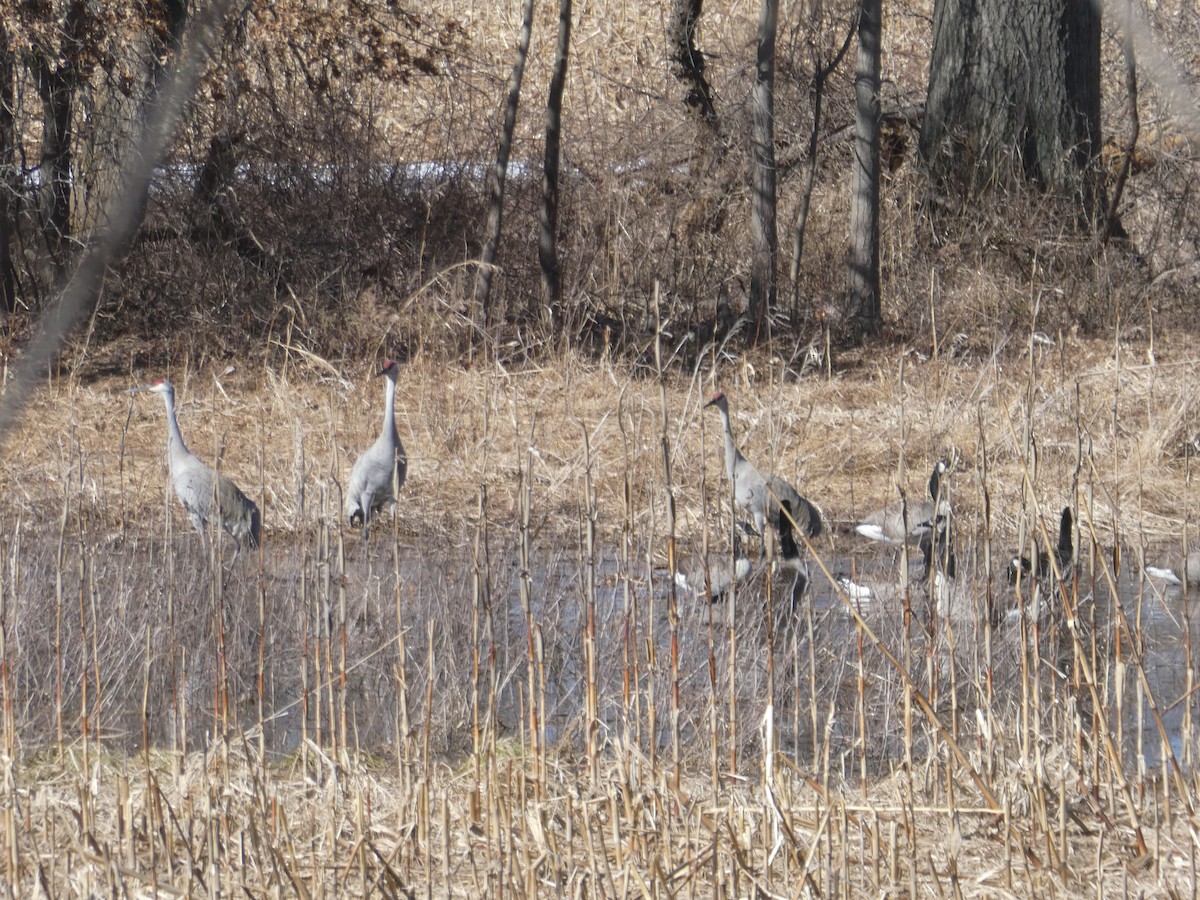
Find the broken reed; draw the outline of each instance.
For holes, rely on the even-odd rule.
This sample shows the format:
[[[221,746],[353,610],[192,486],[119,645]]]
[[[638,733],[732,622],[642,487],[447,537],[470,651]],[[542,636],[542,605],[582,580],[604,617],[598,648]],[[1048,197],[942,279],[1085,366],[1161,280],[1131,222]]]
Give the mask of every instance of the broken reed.
[[[413,830],[386,863],[360,852],[341,859],[364,885],[391,878],[400,858],[425,881],[449,885],[464,862],[454,827],[470,827],[497,855],[515,833],[527,846],[492,874],[472,873],[480,886],[506,882],[535,893],[545,873],[584,859],[594,882],[616,888],[612,866],[643,861],[655,840],[679,884],[720,883],[742,892],[752,884],[915,885],[962,871],[964,850],[920,829],[918,810],[958,830],[963,816],[981,815],[966,768],[991,784],[1013,787],[1014,770],[1043,773],[1018,783],[1027,805],[1014,813],[1010,790],[991,812],[1003,816],[1004,883],[1025,884],[1021,866],[1034,846],[1039,865],[1080,867],[1065,786],[1083,772],[1110,822],[1121,822],[1140,850],[1171,840],[1173,803],[1190,806],[1195,786],[1177,762],[1145,664],[1142,607],[1153,599],[1140,583],[1127,610],[1089,501],[1104,484],[1078,425],[1079,566],[1048,599],[1035,584],[1017,587],[1018,638],[1001,651],[984,602],[968,619],[940,621],[915,589],[896,628],[879,632],[904,662],[902,679],[856,628],[845,647],[823,646],[842,620],[842,602],[813,571],[813,592],[833,605],[804,602],[800,622],[780,617],[770,598],[744,597],[722,608],[674,597],[672,556],[658,553],[674,527],[668,491],[638,501],[630,481],[632,439],[623,440],[621,547],[607,554],[596,536],[607,533],[592,476],[597,463],[590,430],[581,430],[579,524],[574,549],[556,546],[536,468],[537,419],[531,415],[515,448],[517,512],[497,512],[481,483],[472,527],[469,602],[453,610],[456,595],[415,581],[397,520],[378,522],[368,542],[343,530],[337,484],[309,472],[298,440],[295,483],[319,487],[317,509],[269,532],[261,554],[229,566],[227,541],[173,532],[175,498],[165,493],[161,536],[130,529],[117,547],[105,543],[102,515],[84,508],[90,461],[76,444],[64,462],[62,513],[51,541],[35,541],[21,520],[2,538],[7,575],[0,586],[0,689],[3,693],[8,872],[22,871],[17,765],[35,696],[54,698],[40,727],[64,760],[79,752],[79,832],[97,836],[106,753],[139,746],[146,780],[156,779],[160,742],[167,735],[171,776],[182,785],[195,750],[219,761],[206,788],[218,796],[236,776],[278,786],[282,774],[266,753],[282,753],[312,785],[338,784],[357,834],[372,834],[371,804],[355,783],[385,731],[375,728],[366,746],[357,737],[370,716],[387,709],[403,811]],[[49,682],[39,685],[13,630],[40,584],[52,585]],[[473,758],[462,816],[450,814],[463,776],[443,777],[455,694],[462,693]],[[962,524],[963,564],[987,601],[997,573],[986,503],[982,522]],[[238,865],[226,839],[240,827],[223,813],[194,810],[197,826],[213,835],[208,886],[226,883]],[[1038,488],[1032,424],[1023,437],[1028,550],[1053,546]],[[1168,777],[1155,781],[1142,770],[1144,721],[1155,726]],[[160,598],[167,612],[128,620],[139,639],[120,646],[111,624]],[[896,795],[875,796],[872,783],[891,758],[907,763]],[[1095,597],[1118,597],[1111,637],[1097,627]],[[584,753],[578,793],[560,790],[574,748]],[[671,410],[656,414],[663,465],[670,465]],[[389,703],[359,713],[368,691],[387,683]],[[725,615],[729,639],[722,646],[702,623]],[[566,829],[551,841],[543,811],[556,808]],[[696,844],[712,847],[713,867],[688,864]],[[742,835],[732,827],[741,815],[773,823]],[[601,591],[604,561],[616,561],[615,591]],[[789,685],[790,734],[774,712]],[[105,567],[106,548],[144,565]],[[710,771],[702,790],[689,776],[704,758]],[[461,624],[470,638],[460,658],[451,632]],[[1065,712],[1082,698],[1093,707],[1090,719]],[[1187,686],[1195,682],[1190,636],[1186,640]],[[915,684],[929,698],[932,715],[912,700]],[[898,730],[889,715],[899,699],[907,712]],[[669,744],[670,764],[664,772],[653,760]],[[691,813],[684,795],[718,812]],[[1189,717],[1184,716],[1183,747],[1191,754]],[[291,876],[303,882],[320,877],[296,867]],[[672,707],[661,729],[663,689]],[[1065,616],[1036,615],[1049,602]],[[987,497],[989,472],[980,466],[980,487]],[[1014,673],[1018,691],[997,690]],[[504,599],[515,582],[520,608]],[[316,470],[341,471],[336,456]],[[961,758],[943,745],[973,748]],[[1095,876],[1106,877],[1099,850]],[[740,790],[745,775],[762,781]]]

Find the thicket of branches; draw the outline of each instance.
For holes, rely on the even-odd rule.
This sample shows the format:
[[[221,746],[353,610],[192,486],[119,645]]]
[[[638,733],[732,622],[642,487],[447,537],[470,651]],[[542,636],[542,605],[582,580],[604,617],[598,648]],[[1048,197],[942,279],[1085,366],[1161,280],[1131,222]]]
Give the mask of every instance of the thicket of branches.
[[[539,10],[510,166],[494,294],[497,314],[486,329],[471,290],[487,217],[489,168],[495,157],[517,28],[506,18],[457,9],[421,12],[378,0],[320,6],[290,1],[239,6],[226,22],[222,44],[153,183],[141,228],[106,280],[92,321],[100,338],[150,338],[149,347],[200,341],[215,353],[284,342],[332,355],[429,350],[457,355],[474,346],[525,354],[553,337],[538,308],[537,232],[542,134],[554,11]],[[564,296],[560,335],[599,350],[644,355],[661,320],[684,361],[736,330],[749,287],[750,131],[754,23],[731,15],[710,16],[701,32],[711,104],[699,118],[665,21],[589,9],[580,12],[567,76],[558,234]],[[993,343],[998,328],[1089,328],[1187,310],[1197,259],[1196,171],[1188,144],[1163,125],[1143,130],[1120,212],[1130,240],[1107,244],[1077,224],[1072,201],[1011,181],[955,190],[930,182],[916,156],[925,60],[912,52],[929,19],[907,8],[885,7],[890,45],[885,50],[882,238],[884,321],[893,336],[968,349]],[[8,341],[20,341],[69,275],[117,183],[122,164],[194,9],[182,0],[129,0],[107,4],[18,1],[0,24],[0,290]],[[843,334],[853,77],[839,52],[854,24],[855,5],[846,1],[821,10],[785,7],[780,23],[774,112],[781,254],[771,333],[798,348]],[[1119,33],[1111,22],[1105,38],[1105,125],[1115,149],[1101,158],[1105,179],[1116,179],[1131,116]],[[1200,45],[1196,16],[1158,7],[1164,53]],[[1160,117],[1168,102],[1145,83],[1138,101],[1144,122]],[[803,257],[794,258],[796,222],[804,220]],[[638,34],[636,47],[612,36]]]

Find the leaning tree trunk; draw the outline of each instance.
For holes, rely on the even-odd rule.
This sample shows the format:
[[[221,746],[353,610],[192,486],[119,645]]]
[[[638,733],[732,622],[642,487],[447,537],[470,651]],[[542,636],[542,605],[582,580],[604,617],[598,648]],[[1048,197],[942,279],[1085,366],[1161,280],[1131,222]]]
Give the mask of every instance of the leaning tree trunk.
[[[879,242],[880,167],[880,88],[882,0],[862,0],[858,27],[859,45],[855,83],[856,119],[852,180],[850,243],[848,254],[848,306],[860,334],[876,333],[881,325]]]
[[[530,43],[534,0],[525,0],[516,59],[509,80],[503,127],[492,176],[490,204],[484,242],[475,281],[475,301],[484,328],[491,327],[494,317],[491,305],[491,290],[502,229],[502,217],[507,173],[519,104],[520,92]]]
[[[1085,211],[1090,215],[1100,212],[1098,183],[1088,169],[1100,148],[1100,14],[1093,0],[935,0],[933,41],[926,111],[920,142],[921,154],[938,177],[955,176],[974,186],[992,181],[1015,151],[1025,176],[1044,186],[1070,190],[1080,189]]]
[[[559,24],[555,57],[547,103],[543,195],[540,220],[539,261],[541,272],[543,311],[557,335],[562,327],[562,296],[561,273],[558,260],[556,235],[559,200],[559,175],[563,94],[565,86],[571,27],[572,0],[559,0]]]
[[[667,27],[667,38],[671,48],[672,74],[688,88],[683,103],[704,124],[715,131],[717,119],[711,88],[705,74],[706,63],[704,55],[697,47],[695,41],[695,32],[701,16],[702,0],[672,0]]]
[[[748,312],[751,320],[753,340],[757,343],[764,335],[764,325],[775,305],[777,285],[776,264],[778,253],[776,175],[773,122],[773,92],[775,65],[775,50],[779,0],[761,0],[758,31],[756,77],[753,95],[752,130],[753,185],[752,208],[752,241],[751,274]]]

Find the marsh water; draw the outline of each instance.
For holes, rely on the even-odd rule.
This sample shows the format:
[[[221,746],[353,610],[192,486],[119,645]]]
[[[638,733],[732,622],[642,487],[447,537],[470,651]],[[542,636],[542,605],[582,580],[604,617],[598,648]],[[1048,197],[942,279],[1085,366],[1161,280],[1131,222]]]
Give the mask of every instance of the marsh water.
[[[1194,766],[1196,701],[1192,689],[1199,594],[1163,589],[1127,566],[1117,577],[1118,610],[1101,560],[1083,560],[1065,590],[1080,627],[1073,642],[1060,589],[1016,592],[1000,572],[986,578],[978,553],[962,552],[951,613],[938,614],[917,564],[910,565],[907,612],[899,567],[894,552],[842,538],[822,561],[831,575],[848,574],[884,589],[851,616],[846,597],[811,559],[808,588],[797,602],[770,576],[752,578],[721,603],[672,587],[662,541],[597,547],[593,558],[571,543],[522,552],[510,533],[420,536],[374,532],[369,540],[319,527],[235,560],[207,560],[195,533],[162,538],[115,533],[58,545],[18,531],[4,543],[4,656],[16,732],[25,747],[95,738],[130,749],[150,745],[194,750],[221,733],[246,732],[277,754],[332,740],[379,754],[403,753],[416,743],[452,760],[472,750],[476,741],[531,740],[581,747],[588,730],[590,695],[600,742],[620,740],[662,748],[678,738],[685,751],[704,755],[713,742],[752,756],[761,747],[761,722],[771,700],[779,749],[805,766],[822,753],[844,766],[886,771],[902,754],[906,741],[933,741],[932,727],[906,734],[901,714],[906,689],[921,691],[954,733],[973,733],[987,709],[1001,721],[1024,723],[1014,740],[1115,735],[1127,767],[1158,766],[1168,750],[1182,766]]]

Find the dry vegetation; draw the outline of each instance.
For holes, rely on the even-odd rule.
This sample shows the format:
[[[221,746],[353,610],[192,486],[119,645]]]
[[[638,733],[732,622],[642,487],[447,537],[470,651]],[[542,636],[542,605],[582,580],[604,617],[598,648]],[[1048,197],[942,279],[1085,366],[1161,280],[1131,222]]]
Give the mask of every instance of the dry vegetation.
[[[340,525],[338,484],[377,426],[378,388],[362,368],[276,353],[265,367],[226,374],[213,362],[182,360],[174,370],[187,440],[263,501],[268,529],[262,557],[209,567],[166,486],[161,403],[121,393],[138,376],[62,377],[45,386],[4,452],[3,486],[13,527],[3,546],[4,849],[14,891],[336,894],[627,893],[1044,893],[1189,892],[1195,880],[1190,808],[1195,795],[1190,600],[1140,582],[1131,556],[1182,540],[1193,526],[1194,356],[1184,341],[1101,343],[1067,338],[1060,346],[981,357],[839,356],[834,371],[805,374],[769,355],[719,361],[716,376],[650,378],[567,354],[553,367],[455,369],[419,356],[407,365],[398,420],[412,464],[393,538],[385,521],[366,542]],[[721,546],[724,487],[715,417],[699,408],[715,383],[731,393],[740,441],[752,460],[786,474],[840,526],[894,495],[901,449],[910,496],[918,496],[933,458],[958,452],[952,487],[967,606],[948,619],[931,618],[915,575],[909,624],[898,607],[866,609],[858,626],[816,563],[898,579],[892,556],[836,530],[813,546],[813,587],[797,611],[751,587],[730,608],[668,593],[669,497],[660,443],[665,415],[680,553]],[[999,570],[1037,504],[1049,528],[1064,502],[1079,509],[1084,554],[1066,598],[1080,613],[1077,646],[1061,614],[988,624],[985,602],[1016,603]],[[1109,577],[1120,582],[1127,623],[1111,612]],[[1164,716],[1168,750],[1153,724],[1151,699]]]
[[[1132,243],[1102,247],[1073,227],[1068,203],[1011,186],[986,197],[939,197],[912,156],[930,33],[925,3],[889,8],[885,107],[892,116],[884,215],[885,338],[871,347],[839,346],[850,71],[831,81],[798,306],[783,303],[764,347],[698,340],[724,296],[741,311],[749,198],[744,145],[754,8],[707,5],[701,33],[729,144],[723,165],[699,182],[689,168],[692,132],[666,70],[657,5],[580,5],[568,91],[562,232],[573,345],[549,346],[524,314],[537,297],[535,179],[514,178],[498,288],[507,316],[481,339],[469,293],[485,195],[471,170],[379,184],[377,162],[489,160],[519,15],[516,4],[440,3],[451,32],[422,21],[423,65],[407,80],[306,84],[271,54],[272,7],[259,7],[204,88],[172,158],[199,167],[221,133],[247,172],[199,215],[192,184],[153,193],[143,240],[112,272],[90,325],[66,348],[0,452],[0,881],[11,895],[409,896],[1196,895],[1197,755],[1193,598],[1143,579],[1140,562],[1195,543],[1200,412],[1195,396],[1196,171],[1170,86],[1144,84],[1145,144],[1122,211]],[[731,524],[716,416],[701,407],[715,388],[729,393],[742,451],[821,505],[832,530],[807,548],[813,582],[795,609],[766,581],[717,606],[672,590],[671,559],[726,552]],[[230,563],[227,541],[207,560],[166,480],[161,402],[123,390],[159,374],[174,379],[190,448],[232,476],[265,510],[262,553]],[[938,617],[916,569],[847,533],[863,511],[922,492],[933,460],[951,456],[959,594],[952,616]],[[398,513],[364,539],[341,522],[341,490],[353,459],[377,431],[380,389],[368,371],[385,354],[403,360],[398,421],[411,466]],[[795,218],[809,126],[812,55],[837,46],[848,12],[834,3],[817,22],[784,5],[778,106],[783,232]],[[1017,546],[1046,545],[1066,504],[1078,511],[1079,565],[1052,595],[1007,586],[1003,566]],[[536,161],[554,10],[540,4],[515,159]],[[1146,15],[1154,45],[1193,69],[1199,19],[1186,3],[1162,3]],[[831,580],[845,572],[907,587],[895,602],[857,610]],[[1119,42],[1106,32],[1106,131],[1123,128]],[[6,322],[4,365],[17,358],[33,319]]]

